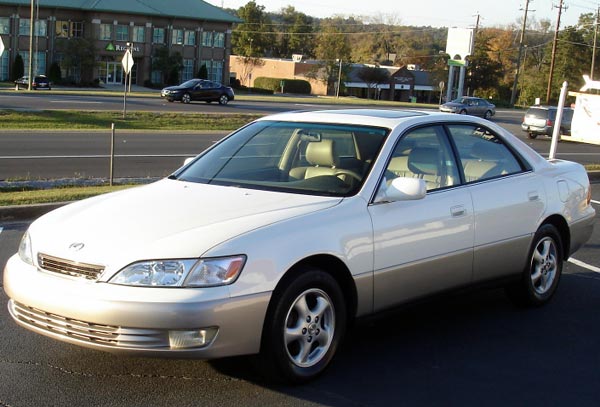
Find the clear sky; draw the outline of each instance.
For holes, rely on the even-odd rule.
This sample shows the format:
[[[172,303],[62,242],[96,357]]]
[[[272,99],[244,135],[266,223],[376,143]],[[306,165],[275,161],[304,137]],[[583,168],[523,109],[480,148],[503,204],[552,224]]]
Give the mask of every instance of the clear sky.
[[[487,27],[510,24],[518,21],[522,18],[526,0],[418,0],[414,1],[398,0],[301,0],[297,1],[285,0],[255,0],[257,4],[265,6],[266,11],[277,11],[289,5],[293,5],[297,10],[314,17],[329,17],[334,15],[377,16],[382,16],[386,17],[391,16],[402,25],[407,25],[466,28],[475,26],[476,15],[481,14],[480,25]],[[564,4],[569,8],[561,16],[561,28],[570,25],[575,25],[581,13],[596,12],[600,0],[564,0]],[[528,19],[532,17],[538,20],[545,19],[550,19],[554,28],[559,10],[553,4],[557,6],[560,0],[530,0]],[[249,0],[204,0],[216,6],[236,9],[248,3]]]

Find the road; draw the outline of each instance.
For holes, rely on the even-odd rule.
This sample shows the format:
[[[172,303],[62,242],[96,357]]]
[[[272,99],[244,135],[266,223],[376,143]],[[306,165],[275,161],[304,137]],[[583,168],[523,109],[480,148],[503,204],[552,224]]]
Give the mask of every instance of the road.
[[[67,178],[107,178],[109,173],[110,151],[110,129],[104,132],[74,131],[5,131],[0,133],[0,180],[29,180]],[[184,158],[196,155],[224,136],[227,132],[129,132],[117,130],[115,142],[115,161],[114,176],[119,178],[162,177],[169,174],[181,165]],[[541,154],[547,156],[550,146],[550,139],[542,137],[534,140],[529,140],[520,128],[522,112],[506,110],[501,110],[492,120],[522,139]],[[557,157],[587,164],[600,163],[600,146],[565,142],[559,143]],[[263,103],[247,109],[255,113],[265,114],[298,109],[327,109],[335,107],[316,104],[283,104]],[[239,103],[235,102],[230,106],[217,106],[202,104],[194,105],[194,109],[205,112],[215,108],[228,110]],[[157,105],[162,102],[157,99],[144,99],[144,103]],[[179,109],[186,109],[190,107],[176,102],[175,107]]]
[[[600,216],[596,216],[596,230],[590,242],[573,257],[589,268],[566,262],[560,287],[552,301],[541,309],[517,309],[505,298],[501,289],[490,289],[436,300],[360,322],[350,331],[338,357],[330,369],[316,381],[303,387],[271,386],[259,381],[249,358],[235,358],[213,362],[120,357],[60,343],[18,327],[10,318],[5,305],[0,306],[0,406],[22,407],[51,405],[130,406],[204,405],[211,406],[420,406],[425,405],[462,406],[469,405],[508,406],[512,405],[539,406],[555,405],[598,406],[600,402],[600,378],[598,342],[600,338],[599,310],[600,304]],[[0,267],[17,250],[18,242],[29,223],[0,223]],[[600,185],[593,185],[593,195],[596,209],[600,214]],[[0,289],[0,304],[6,304],[7,296]]]

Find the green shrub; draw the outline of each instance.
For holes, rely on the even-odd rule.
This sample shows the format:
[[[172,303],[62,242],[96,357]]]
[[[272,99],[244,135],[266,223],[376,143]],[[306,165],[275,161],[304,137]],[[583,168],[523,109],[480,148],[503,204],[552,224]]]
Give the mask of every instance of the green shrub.
[[[275,78],[261,77],[257,77],[254,82],[254,87],[271,90],[274,92],[281,92],[282,88],[281,84],[283,80],[283,93],[306,94],[311,94],[311,87],[310,82],[303,80]]]

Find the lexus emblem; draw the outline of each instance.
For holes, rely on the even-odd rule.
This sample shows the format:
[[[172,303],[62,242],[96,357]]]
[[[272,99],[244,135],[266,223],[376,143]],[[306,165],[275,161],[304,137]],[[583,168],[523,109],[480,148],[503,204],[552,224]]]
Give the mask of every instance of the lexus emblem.
[[[69,249],[75,251],[79,251],[84,248],[85,244],[83,243],[77,242],[79,243],[72,243],[69,247]]]

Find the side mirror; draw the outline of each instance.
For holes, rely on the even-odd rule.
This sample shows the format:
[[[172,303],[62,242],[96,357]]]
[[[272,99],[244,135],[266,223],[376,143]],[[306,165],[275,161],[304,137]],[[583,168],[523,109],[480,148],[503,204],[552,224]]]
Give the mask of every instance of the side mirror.
[[[398,177],[392,180],[392,181],[388,186],[385,182],[381,185],[380,190],[375,201],[378,203],[414,200],[419,200],[425,198],[427,190],[426,183],[423,179],[417,178]]]

